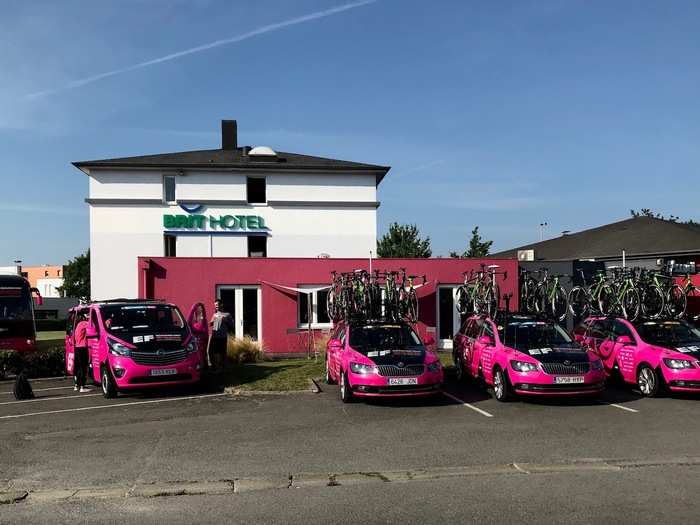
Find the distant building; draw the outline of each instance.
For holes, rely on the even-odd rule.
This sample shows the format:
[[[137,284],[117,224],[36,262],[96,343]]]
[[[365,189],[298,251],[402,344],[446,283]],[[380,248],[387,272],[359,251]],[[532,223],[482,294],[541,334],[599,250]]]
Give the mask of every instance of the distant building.
[[[21,266],[21,274],[30,282],[30,286],[38,289],[42,297],[49,298],[55,298],[62,297],[57,288],[63,286],[64,278],[64,267],[61,265],[43,265],[39,266]]]
[[[687,224],[649,217],[634,217],[625,220],[530,244],[493,254],[492,256],[500,258],[516,258],[521,262],[589,261],[602,263],[606,266],[621,265],[624,256],[626,265],[649,268],[672,267],[676,273],[695,273],[700,265],[700,225]]]

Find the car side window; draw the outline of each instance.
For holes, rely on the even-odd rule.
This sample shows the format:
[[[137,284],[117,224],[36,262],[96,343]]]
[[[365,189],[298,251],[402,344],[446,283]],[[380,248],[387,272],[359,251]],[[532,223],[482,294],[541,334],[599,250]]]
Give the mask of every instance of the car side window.
[[[66,333],[68,336],[72,335],[74,328],[75,315],[75,311],[70,311],[68,317],[66,321]]]
[[[470,328],[468,335],[469,339],[476,339],[480,333],[481,331],[482,325],[483,323],[479,320],[474,320],[471,325]]]
[[[95,309],[92,309],[90,313],[90,323],[91,325],[99,335],[100,331],[97,313]]]
[[[611,333],[609,322],[605,321],[595,321],[591,327],[590,336],[596,339],[605,339],[610,337]]]
[[[585,337],[588,331],[589,331],[590,325],[586,323],[582,323],[574,329],[574,335]]]
[[[616,337],[625,336],[629,337],[632,342],[636,341],[632,333],[628,326],[623,323],[619,321],[615,321],[613,325],[613,335]]]
[[[345,342],[345,338],[346,332],[344,328],[341,328],[339,334],[338,333],[338,338],[344,346]]]
[[[493,330],[489,322],[484,322],[483,324],[483,328],[481,332],[482,337],[484,335],[491,337],[492,339],[494,335]]]

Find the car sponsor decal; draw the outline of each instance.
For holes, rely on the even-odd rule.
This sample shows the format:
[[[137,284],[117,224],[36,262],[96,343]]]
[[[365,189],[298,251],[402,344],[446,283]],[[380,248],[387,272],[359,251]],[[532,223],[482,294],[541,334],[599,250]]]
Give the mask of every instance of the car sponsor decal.
[[[155,336],[155,337],[157,341],[179,341],[182,337],[178,334],[159,334]]]
[[[537,348],[529,349],[528,351],[530,355],[534,355],[547,354],[554,351],[553,350],[552,348],[544,347],[546,348]]]
[[[144,335],[142,336],[134,336],[133,339],[133,343],[140,343],[147,342],[151,341],[155,339],[155,335]]]

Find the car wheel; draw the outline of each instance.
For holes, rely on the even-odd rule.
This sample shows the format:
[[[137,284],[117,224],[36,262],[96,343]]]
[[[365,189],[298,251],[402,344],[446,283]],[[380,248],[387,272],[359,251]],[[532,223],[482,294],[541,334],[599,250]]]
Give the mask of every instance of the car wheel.
[[[454,361],[455,366],[456,376],[458,382],[463,382],[465,379],[465,375],[463,359],[461,353],[456,353]]]
[[[325,364],[325,383],[331,385],[335,383],[335,382],[332,377],[329,365],[329,361],[326,357]]]
[[[505,402],[509,400],[511,396],[510,390],[510,386],[508,382],[508,379],[504,372],[499,368],[494,371],[494,375],[493,384],[494,394],[497,400],[501,402]]]
[[[351,402],[353,395],[348,380],[346,372],[342,372],[340,378],[340,395],[342,403],[347,403]]]
[[[101,382],[101,387],[104,398],[113,398],[117,397],[117,390],[116,385],[113,378],[108,366],[106,365],[102,367]]]
[[[658,395],[660,388],[660,381],[657,372],[648,365],[642,365],[637,373],[637,385],[642,395],[648,397],[654,397]]]

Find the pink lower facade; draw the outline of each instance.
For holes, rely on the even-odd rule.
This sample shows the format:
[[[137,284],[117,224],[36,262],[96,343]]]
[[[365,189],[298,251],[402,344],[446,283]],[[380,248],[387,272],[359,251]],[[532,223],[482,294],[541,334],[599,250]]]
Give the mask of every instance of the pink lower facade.
[[[178,305],[183,312],[188,312],[193,304],[200,302],[206,306],[207,316],[211,316],[214,299],[222,298],[236,321],[236,336],[248,335],[261,341],[265,352],[272,355],[300,354],[308,350],[308,326],[305,294],[292,290],[317,288],[330,284],[332,271],[349,272],[358,269],[370,270],[370,261],[366,259],[278,258],[139,257],[139,294],[142,298],[161,299]],[[372,259],[372,269],[383,271],[405,269],[409,275],[426,275],[427,283],[416,290],[419,300],[419,319],[417,329],[422,338],[434,338],[437,346],[450,348],[453,337],[459,326],[459,318],[454,307],[454,291],[463,281],[463,272],[480,269],[481,264],[498,264],[500,272],[507,272],[507,277],[497,276],[501,294],[513,294],[508,303],[511,310],[517,309],[518,262],[512,259],[469,259],[436,258],[432,259]],[[322,305],[316,305],[312,315],[312,328],[316,337],[327,334],[331,326],[327,319],[322,319]],[[320,294],[312,299],[320,304],[323,300]]]

